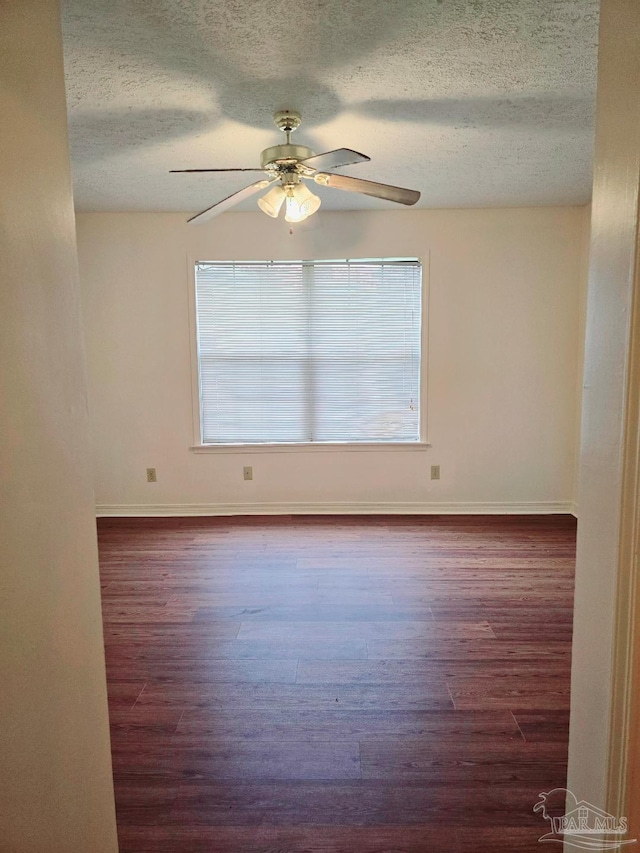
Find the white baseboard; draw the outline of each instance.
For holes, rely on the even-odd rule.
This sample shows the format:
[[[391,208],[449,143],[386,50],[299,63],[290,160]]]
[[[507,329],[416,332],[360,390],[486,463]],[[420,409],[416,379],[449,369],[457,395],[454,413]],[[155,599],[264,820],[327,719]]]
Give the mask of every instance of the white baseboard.
[[[346,515],[356,514],[405,515],[485,515],[554,514],[576,514],[573,502],[550,502],[505,503],[495,502],[466,502],[431,503],[409,502],[381,503],[372,502],[292,503],[196,504],[99,504],[96,509],[98,517],[147,517],[202,516],[267,515],[321,515],[325,514]]]

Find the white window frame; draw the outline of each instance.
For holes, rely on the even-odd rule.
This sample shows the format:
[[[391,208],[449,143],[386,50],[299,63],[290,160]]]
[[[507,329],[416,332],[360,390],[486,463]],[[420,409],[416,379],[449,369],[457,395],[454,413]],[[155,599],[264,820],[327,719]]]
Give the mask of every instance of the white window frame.
[[[415,442],[366,442],[270,443],[206,444],[202,443],[202,417],[200,392],[196,294],[196,264],[201,263],[229,262],[229,258],[197,257],[188,255],[187,268],[189,315],[193,441],[190,450],[195,453],[245,454],[250,453],[308,453],[345,451],[354,452],[423,452],[431,446],[428,440],[428,376],[429,354],[428,350],[429,302],[429,254],[424,252],[421,256],[414,254],[409,255],[418,259],[422,269],[421,312],[421,327],[420,334],[421,352],[419,382],[419,440]],[[248,263],[266,260],[262,258],[234,258],[233,263]],[[383,257],[375,260],[392,260],[396,257]],[[324,260],[324,257],[304,260]],[[277,258],[273,261],[289,260]]]

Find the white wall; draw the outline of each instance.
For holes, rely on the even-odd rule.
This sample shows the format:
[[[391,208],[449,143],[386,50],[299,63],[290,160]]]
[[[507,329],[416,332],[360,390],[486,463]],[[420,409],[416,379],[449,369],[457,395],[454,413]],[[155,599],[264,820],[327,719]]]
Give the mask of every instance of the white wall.
[[[87,341],[98,504],[101,512],[212,511],[227,509],[320,509],[477,510],[568,510],[573,498],[576,386],[578,364],[581,243],[586,222],[585,208],[535,208],[529,209],[320,213],[290,235],[287,225],[258,213],[230,213],[203,226],[187,226],[181,214],[95,213],[78,216],[78,238]],[[322,452],[193,454],[187,259],[263,259],[416,255],[430,258],[428,429],[431,447],[428,451]],[[429,465],[441,464],[442,480],[430,482]],[[158,483],[146,484],[145,467],[157,467]],[[254,465],[254,482],[242,481],[242,465]]]
[[[82,350],[75,232],[69,168],[59,12],[56,0],[8,0],[0,5],[0,171],[2,178],[0,202],[0,538],[0,848],[7,853],[114,853],[117,847],[108,724],[84,359]]]
[[[605,0],[601,8],[595,169],[588,290],[579,492],[579,512],[572,680],[572,709],[568,784],[577,796],[600,806],[606,803],[611,728],[613,655],[616,615],[621,619],[621,633],[628,601],[616,601],[617,592],[633,584],[631,567],[620,559],[625,450],[632,307],[639,294],[633,290],[638,261],[640,162],[640,111],[637,94],[640,80],[640,6],[636,0]],[[630,551],[634,543],[624,543]]]

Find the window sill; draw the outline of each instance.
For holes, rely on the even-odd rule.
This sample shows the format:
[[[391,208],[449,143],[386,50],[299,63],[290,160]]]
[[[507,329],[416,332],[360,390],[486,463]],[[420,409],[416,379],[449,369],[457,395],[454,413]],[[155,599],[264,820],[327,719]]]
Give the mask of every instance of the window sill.
[[[419,452],[428,450],[431,446],[429,442],[363,443],[285,444],[225,444],[215,445],[211,444],[190,446],[190,451],[199,454],[220,453],[224,454],[279,453],[358,452]]]

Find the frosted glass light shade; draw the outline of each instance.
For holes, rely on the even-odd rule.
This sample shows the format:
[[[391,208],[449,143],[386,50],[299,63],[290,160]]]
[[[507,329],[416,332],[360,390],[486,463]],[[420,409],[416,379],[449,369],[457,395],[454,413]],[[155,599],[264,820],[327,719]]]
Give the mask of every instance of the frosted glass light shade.
[[[257,200],[257,204],[262,211],[273,218],[277,218],[281,208],[285,200],[286,196],[284,189],[279,184],[274,187],[262,197]]]
[[[292,187],[288,187],[286,193],[286,205],[285,220],[288,222],[301,222],[317,211],[321,204],[321,199],[312,193],[304,184],[300,183]]]

